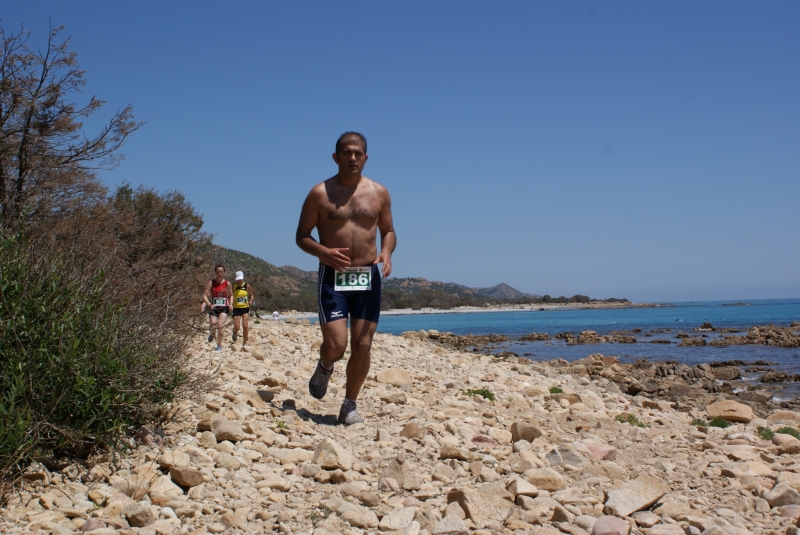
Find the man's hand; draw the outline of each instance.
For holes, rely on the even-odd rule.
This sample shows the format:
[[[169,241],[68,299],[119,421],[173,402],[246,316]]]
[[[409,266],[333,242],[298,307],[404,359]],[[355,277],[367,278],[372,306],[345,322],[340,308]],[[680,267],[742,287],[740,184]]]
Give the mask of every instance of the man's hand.
[[[325,254],[320,256],[321,263],[331,266],[337,271],[341,271],[351,266],[351,260],[346,254],[349,250],[349,248],[326,248]]]
[[[383,277],[385,278],[389,277],[392,271],[391,254],[387,251],[381,251],[374,263],[379,264],[383,264],[382,273]]]

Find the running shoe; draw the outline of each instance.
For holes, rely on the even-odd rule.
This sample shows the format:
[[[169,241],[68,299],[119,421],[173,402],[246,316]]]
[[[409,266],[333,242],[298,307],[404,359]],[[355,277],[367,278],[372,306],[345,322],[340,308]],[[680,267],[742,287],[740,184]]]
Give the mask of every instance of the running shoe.
[[[232,334],[232,341],[235,342],[236,342],[238,335],[238,333],[234,331]]]
[[[345,426],[349,426],[360,423],[364,423],[364,419],[358,414],[355,403],[346,403],[341,406],[337,421]]]
[[[332,369],[327,372],[321,367],[321,361],[318,361],[317,366],[309,382],[309,391],[312,396],[317,399],[322,399],[325,395],[327,391],[329,380],[332,374]]]
[[[222,347],[220,346],[216,346],[218,347],[214,350],[218,352],[222,352]]]
[[[214,334],[209,334],[207,340],[209,343],[213,341],[214,339]]]

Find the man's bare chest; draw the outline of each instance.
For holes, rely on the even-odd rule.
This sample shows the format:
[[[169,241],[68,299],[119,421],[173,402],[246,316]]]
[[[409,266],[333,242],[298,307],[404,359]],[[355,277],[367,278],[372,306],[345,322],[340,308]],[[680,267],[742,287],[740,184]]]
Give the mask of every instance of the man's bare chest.
[[[329,201],[322,204],[321,209],[321,216],[325,219],[340,224],[344,224],[348,222],[353,222],[361,224],[371,224],[377,222],[380,211],[380,203],[378,199],[371,196],[350,197],[345,203],[339,204]]]

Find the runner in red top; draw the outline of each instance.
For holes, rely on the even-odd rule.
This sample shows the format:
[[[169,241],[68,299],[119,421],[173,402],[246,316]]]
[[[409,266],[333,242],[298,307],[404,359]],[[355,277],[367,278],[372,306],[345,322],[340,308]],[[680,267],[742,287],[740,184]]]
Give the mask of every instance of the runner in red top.
[[[215,351],[222,351],[221,343],[222,339],[222,331],[228,315],[230,311],[232,292],[231,284],[224,278],[225,272],[225,267],[221,264],[215,265],[215,278],[210,280],[207,284],[203,296],[203,300],[209,309],[209,331],[208,342],[212,342],[216,338],[217,346]]]

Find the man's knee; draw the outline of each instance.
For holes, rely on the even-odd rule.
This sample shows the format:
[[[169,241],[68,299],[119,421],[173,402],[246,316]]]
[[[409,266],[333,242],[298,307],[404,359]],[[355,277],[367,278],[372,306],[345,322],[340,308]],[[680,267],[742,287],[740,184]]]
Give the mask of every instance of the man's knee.
[[[320,350],[327,355],[326,356],[335,358],[335,360],[340,360],[344,355],[347,345],[347,340],[336,337],[331,337],[324,340]]]
[[[366,336],[362,337],[354,337],[351,341],[351,351],[354,353],[360,353],[367,352],[370,350],[372,343],[372,336]]]

